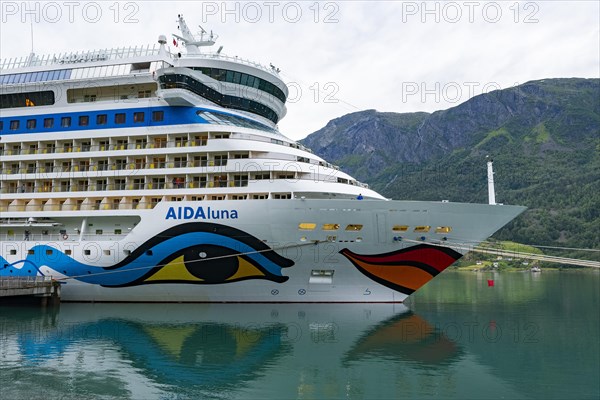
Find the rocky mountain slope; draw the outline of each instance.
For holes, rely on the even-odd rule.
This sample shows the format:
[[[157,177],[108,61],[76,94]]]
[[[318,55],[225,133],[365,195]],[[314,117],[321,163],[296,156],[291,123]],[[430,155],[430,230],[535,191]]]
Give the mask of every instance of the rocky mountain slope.
[[[397,199],[449,200],[471,202],[487,202],[485,156],[490,155],[495,161],[497,201],[528,206],[529,210],[495,236],[525,243],[600,249],[600,79],[569,78],[533,81],[511,88],[477,96],[453,108],[432,113],[385,113],[369,110],[349,114],[331,121],[323,128],[304,139],[303,144],[360,180],[366,182],[386,196]],[[567,255],[599,259],[599,253],[562,252]]]

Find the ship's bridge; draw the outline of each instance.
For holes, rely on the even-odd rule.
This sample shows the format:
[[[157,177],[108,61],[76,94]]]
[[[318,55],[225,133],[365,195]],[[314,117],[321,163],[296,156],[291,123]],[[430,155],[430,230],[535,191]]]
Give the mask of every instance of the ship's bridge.
[[[222,47],[214,53],[201,53],[199,48],[214,45],[217,37],[212,33],[205,37],[206,31],[202,30],[199,37],[192,34],[181,15],[178,16],[180,35],[172,35],[185,45],[186,52],[176,54],[173,61],[173,66],[156,71],[160,89],[157,94],[172,106],[195,106],[207,102],[259,116],[274,125],[286,115],[285,103],[289,93],[287,87],[278,74],[279,70],[273,66],[268,68],[256,63],[236,57],[229,57],[221,54]]]

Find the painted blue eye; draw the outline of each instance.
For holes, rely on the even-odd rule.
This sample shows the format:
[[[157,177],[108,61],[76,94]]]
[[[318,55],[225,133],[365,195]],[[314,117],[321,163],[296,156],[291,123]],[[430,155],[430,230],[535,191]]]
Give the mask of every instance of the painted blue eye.
[[[143,278],[143,283],[158,283],[177,282],[211,284],[215,284],[257,278],[267,279],[277,282],[284,282],[288,278],[272,274],[249,256],[227,247],[213,244],[202,244],[186,248],[172,254],[161,262]]]
[[[159,283],[178,283],[207,284],[228,283],[248,279],[265,279],[280,283],[287,281],[288,277],[282,275],[282,269],[294,265],[293,261],[278,254],[259,239],[243,231],[225,225],[199,222],[193,222],[178,225],[159,233],[141,245],[122,261],[114,265],[102,268],[82,263],[53,248],[43,245],[34,247],[36,254],[46,254],[49,249],[56,255],[51,258],[28,257],[25,261],[31,263],[38,271],[41,266],[80,281],[110,287],[123,287]]]

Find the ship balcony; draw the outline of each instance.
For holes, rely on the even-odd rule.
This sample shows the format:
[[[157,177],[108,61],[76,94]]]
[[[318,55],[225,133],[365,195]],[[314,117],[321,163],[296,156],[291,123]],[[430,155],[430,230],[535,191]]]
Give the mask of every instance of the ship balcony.
[[[165,101],[171,106],[183,106],[190,107],[195,106],[199,104],[213,104],[213,103],[202,97],[186,89],[171,88],[169,89],[161,89],[156,92],[158,97],[163,99]]]

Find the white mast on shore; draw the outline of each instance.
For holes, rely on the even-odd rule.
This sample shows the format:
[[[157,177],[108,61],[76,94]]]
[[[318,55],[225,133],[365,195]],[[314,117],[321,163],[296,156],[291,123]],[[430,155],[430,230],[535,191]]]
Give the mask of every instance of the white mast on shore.
[[[487,164],[487,172],[488,186],[488,190],[489,204],[492,205],[496,205],[495,192],[494,182],[493,163],[493,158],[492,160],[488,154],[486,157],[488,159]]]

